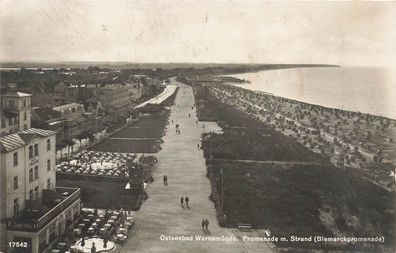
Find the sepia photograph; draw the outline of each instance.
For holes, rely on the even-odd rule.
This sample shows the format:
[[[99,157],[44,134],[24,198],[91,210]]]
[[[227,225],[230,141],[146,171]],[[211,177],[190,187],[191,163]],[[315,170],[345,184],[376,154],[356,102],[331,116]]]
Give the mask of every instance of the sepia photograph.
[[[396,251],[396,1],[301,1],[223,0],[0,0],[0,253],[168,253],[392,253]]]

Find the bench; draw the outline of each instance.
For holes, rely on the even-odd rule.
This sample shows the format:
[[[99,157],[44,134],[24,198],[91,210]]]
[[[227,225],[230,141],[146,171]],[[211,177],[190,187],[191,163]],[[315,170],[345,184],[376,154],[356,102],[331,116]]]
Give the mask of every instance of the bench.
[[[251,229],[252,228],[251,224],[243,223],[238,223],[236,224],[238,229]]]

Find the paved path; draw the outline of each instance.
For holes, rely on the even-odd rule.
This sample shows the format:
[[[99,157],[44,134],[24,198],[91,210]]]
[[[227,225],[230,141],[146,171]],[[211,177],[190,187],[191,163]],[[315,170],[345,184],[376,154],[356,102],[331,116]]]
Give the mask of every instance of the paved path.
[[[143,204],[140,210],[136,213],[135,226],[130,233],[130,237],[121,252],[255,252],[270,252],[268,246],[262,242],[244,243],[240,241],[226,242],[204,242],[195,240],[191,242],[171,241],[161,241],[160,236],[193,236],[204,235],[201,225],[202,217],[210,220],[209,229],[212,236],[220,236],[230,237],[235,235],[232,229],[226,229],[218,227],[214,205],[208,198],[210,194],[210,184],[206,176],[206,168],[202,150],[197,149],[203,127],[196,123],[195,109],[190,108],[194,105],[193,91],[190,87],[172,80],[172,82],[180,87],[175,101],[176,105],[172,106],[168,128],[161,151],[156,155],[159,162],[157,168],[153,172],[155,181],[148,185],[147,192],[150,196]],[[183,209],[180,204],[180,198],[187,195],[190,200],[190,209]],[[163,175],[168,175],[168,186],[163,185],[162,179]],[[175,123],[180,125],[181,134],[176,134]]]

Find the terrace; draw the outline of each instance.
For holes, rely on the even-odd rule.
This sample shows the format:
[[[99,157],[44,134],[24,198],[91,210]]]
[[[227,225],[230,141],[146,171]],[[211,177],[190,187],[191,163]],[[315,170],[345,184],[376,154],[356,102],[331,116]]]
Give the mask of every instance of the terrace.
[[[77,200],[80,198],[80,189],[76,188],[60,187],[56,187],[56,190],[43,190],[43,198],[40,200],[27,200],[25,209],[21,212],[19,216],[12,219],[8,221],[7,225],[7,229],[10,230],[19,231],[36,232],[40,230],[59,215],[63,211],[70,206]]]

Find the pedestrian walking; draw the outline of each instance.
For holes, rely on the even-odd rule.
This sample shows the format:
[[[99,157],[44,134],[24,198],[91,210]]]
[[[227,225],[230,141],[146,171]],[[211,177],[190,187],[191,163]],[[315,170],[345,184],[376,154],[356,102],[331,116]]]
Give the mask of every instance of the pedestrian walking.
[[[190,117],[190,114],[187,115]]]
[[[164,185],[167,185],[167,177],[165,174],[163,177],[163,181]]]
[[[205,227],[207,231],[208,229],[209,221],[206,219],[205,222]]]
[[[184,200],[183,195],[180,200],[180,203],[183,207],[184,203]]]
[[[206,222],[204,218],[203,217],[201,224],[203,231],[205,228],[205,226]]]
[[[200,147],[199,142],[197,145],[197,148],[199,151]]]
[[[186,205],[188,208],[189,204],[189,199],[187,195],[185,198]]]

